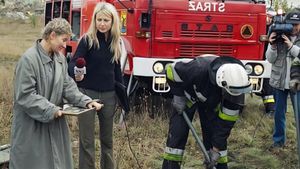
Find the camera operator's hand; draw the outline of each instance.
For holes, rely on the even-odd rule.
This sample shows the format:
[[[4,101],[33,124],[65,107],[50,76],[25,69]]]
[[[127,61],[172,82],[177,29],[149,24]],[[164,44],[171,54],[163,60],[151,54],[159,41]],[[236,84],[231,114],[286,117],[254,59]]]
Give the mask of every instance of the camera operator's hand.
[[[272,46],[272,49],[276,49],[276,44],[274,43],[276,39],[276,34],[277,36],[276,32],[272,32],[269,37],[269,42]]]
[[[295,93],[299,91],[300,91],[300,80],[298,79],[292,79],[291,81],[290,79],[289,85],[291,92]]]
[[[284,40],[284,41],[286,44],[289,50],[293,45],[293,44],[287,36],[283,34],[282,37]]]

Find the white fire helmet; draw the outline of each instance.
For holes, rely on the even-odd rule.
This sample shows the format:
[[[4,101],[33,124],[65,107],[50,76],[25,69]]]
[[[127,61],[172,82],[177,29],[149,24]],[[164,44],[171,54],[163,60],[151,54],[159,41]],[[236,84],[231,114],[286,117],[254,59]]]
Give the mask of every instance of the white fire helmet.
[[[243,93],[247,93],[251,92],[252,88],[252,86],[249,80],[248,74],[242,65],[235,63],[228,63],[221,65],[217,71],[216,76],[216,81],[218,86],[225,89],[230,95],[237,96]]]

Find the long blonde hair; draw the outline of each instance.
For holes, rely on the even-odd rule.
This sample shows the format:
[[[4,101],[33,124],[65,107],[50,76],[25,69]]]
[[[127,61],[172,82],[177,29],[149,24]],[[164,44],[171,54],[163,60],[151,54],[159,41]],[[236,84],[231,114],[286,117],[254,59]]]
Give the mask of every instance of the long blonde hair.
[[[112,20],[112,24],[111,28],[110,33],[109,33],[112,39],[111,42],[110,46],[110,50],[113,54],[112,62],[114,61],[118,62],[120,58],[121,54],[120,39],[121,39],[120,26],[120,20],[116,9],[112,4],[105,2],[100,2],[95,6],[91,23],[88,30],[86,34],[86,40],[88,40],[89,48],[89,49],[93,47],[94,45],[98,48],[100,47],[99,42],[97,36],[96,19],[96,15],[101,11],[104,15],[111,16]]]

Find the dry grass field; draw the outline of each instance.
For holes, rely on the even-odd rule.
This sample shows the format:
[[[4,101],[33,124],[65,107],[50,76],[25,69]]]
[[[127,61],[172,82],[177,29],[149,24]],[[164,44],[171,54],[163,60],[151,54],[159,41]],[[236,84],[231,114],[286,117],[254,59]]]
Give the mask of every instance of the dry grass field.
[[[287,115],[287,144],[285,148],[271,152],[269,148],[272,142],[272,137],[273,119],[262,115],[263,105],[259,97],[255,96],[251,97],[247,96],[247,105],[240,119],[233,130],[229,140],[229,165],[231,169],[290,169],[297,168],[297,153],[295,127],[295,123],[292,110],[290,106]],[[33,44],[35,40],[39,37],[42,26],[42,20],[39,20],[37,27],[33,27],[30,21],[20,21],[0,19],[0,118],[0,145],[9,143],[10,130],[12,113],[12,101],[13,89],[12,84],[14,67],[17,60],[24,51]],[[146,108],[144,108],[143,113],[136,114],[132,113],[129,114],[127,122],[129,136],[132,149],[142,169],[157,169],[161,168],[162,160],[161,156],[164,148],[168,129],[168,120],[162,116],[156,117],[152,119],[148,117]],[[128,146],[127,131],[117,125],[115,125],[114,134],[114,151],[116,163],[119,169],[140,169]],[[186,152],[184,158],[183,169],[198,169],[204,168],[202,155],[194,139],[190,134],[186,148]],[[72,142],[75,167],[78,163],[78,128],[76,118],[69,118],[72,137]],[[97,166],[99,169],[99,139],[96,140],[97,152]],[[199,128],[199,120],[197,116],[193,123]],[[98,138],[98,132],[95,132],[96,138]],[[146,107],[143,102],[141,107]]]

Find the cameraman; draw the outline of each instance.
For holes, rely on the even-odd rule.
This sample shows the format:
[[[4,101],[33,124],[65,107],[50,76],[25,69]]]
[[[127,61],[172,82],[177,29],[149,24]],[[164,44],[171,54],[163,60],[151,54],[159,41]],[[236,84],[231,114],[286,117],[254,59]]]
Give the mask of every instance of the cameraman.
[[[289,84],[290,80],[290,71],[291,65],[294,59],[298,57],[299,59],[300,51],[300,9],[295,9],[286,15],[285,22],[287,24],[292,24],[293,28],[289,35],[283,34],[279,37],[277,36],[276,32],[271,32],[269,39],[270,44],[267,49],[266,54],[267,59],[272,65],[272,70],[270,80],[270,85],[274,88],[275,100],[275,113],[274,117],[275,123],[275,127],[273,135],[273,140],[274,142],[271,148],[280,148],[284,146],[286,140],[285,123],[286,120],[285,115],[287,108],[287,98],[289,93],[291,97],[293,103],[293,94],[290,90]],[[278,38],[282,38],[282,45],[276,44],[279,43]],[[281,49],[277,49],[280,47],[280,48],[284,47],[287,51],[283,53]]]

